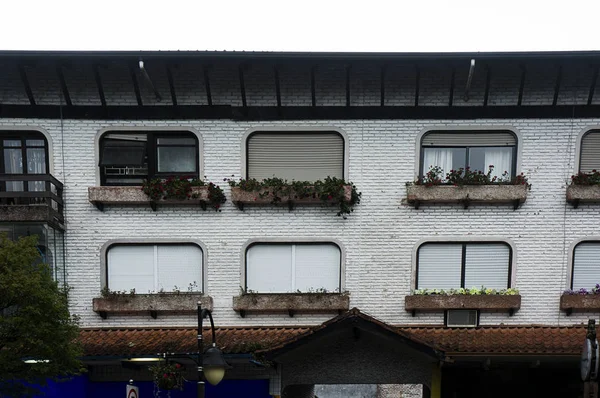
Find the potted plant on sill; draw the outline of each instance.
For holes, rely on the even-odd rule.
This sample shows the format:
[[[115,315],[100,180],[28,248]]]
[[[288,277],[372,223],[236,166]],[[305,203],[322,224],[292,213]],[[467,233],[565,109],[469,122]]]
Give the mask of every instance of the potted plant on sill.
[[[589,173],[580,172],[576,175],[571,175],[571,183],[567,188],[567,202],[571,203],[576,209],[580,202],[600,202],[600,172],[596,170],[593,170]]]
[[[451,309],[477,309],[494,311],[499,310],[507,310],[511,312],[520,308],[521,300],[518,290],[514,288],[502,289],[493,289],[482,287],[480,288],[474,287],[470,289],[463,288],[446,290],[438,289],[418,289],[413,291],[412,295],[405,297],[405,310],[414,312],[418,310],[423,311],[433,311]]]
[[[310,181],[289,181],[279,178],[270,178],[259,181],[255,179],[242,179],[238,181],[226,178],[232,190],[232,200],[242,211],[245,204],[270,204],[274,205],[285,204],[292,210],[295,204],[327,204],[338,207],[337,215],[346,219],[347,215],[354,211],[354,205],[359,204],[362,193],[358,192],[355,185],[342,179],[327,176],[324,180]]]
[[[449,171],[444,178],[443,170],[438,166],[432,166],[425,175],[412,182],[407,182],[407,203],[414,205],[417,209],[421,203],[433,202],[444,203],[462,203],[466,208],[472,202],[503,203],[513,203],[515,209],[526,200],[527,192],[531,187],[526,176],[522,173],[513,178],[506,171],[500,176],[493,175],[494,166],[489,164],[487,173],[472,170],[468,167]]]

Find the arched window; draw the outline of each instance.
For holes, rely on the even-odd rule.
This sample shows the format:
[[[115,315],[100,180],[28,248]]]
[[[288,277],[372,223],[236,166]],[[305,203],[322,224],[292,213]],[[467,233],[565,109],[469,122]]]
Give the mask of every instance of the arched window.
[[[340,133],[327,131],[265,132],[253,132],[248,138],[246,144],[247,158],[247,178],[254,178],[258,180],[275,177],[281,178],[290,181],[314,181],[323,179],[328,176],[340,178],[344,178],[344,139]]]
[[[134,289],[137,294],[180,291],[185,292],[202,292],[203,282],[203,251],[198,245],[191,243],[173,243],[157,244],[145,243],[133,244],[114,244],[109,247],[106,254],[106,285],[110,291],[123,291],[128,292]]]
[[[440,167],[444,176],[452,170],[469,167],[473,171],[480,171],[487,173],[490,165],[494,166],[491,176],[501,177],[505,172],[510,179],[516,175],[517,138],[512,131],[456,131],[432,131],[423,135],[421,143],[421,156],[420,175],[424,175],[433,167]]]
[[[341,249],[336,244],[328,242],[316,243],[272,243],[263,242],[250,245],[246,252],[246,277],[245,286],[246,290],[261,293],[323,292],[340,292],[341,284]]]
[[[579,167],[579,171],[585,173],[589,173],[595,170],[600,171],[600,130],[591,130],[583,135],[581,141],[581,145]]]
[[[589,289],[593,288],[596,284],[600,283],[600,241],[584,241],[576,245],[574,249],[572,269],[571,288],[574,290],[578,290],[582,288]]]
[[[481,287],[496,289],[505,289],[511,287],[512,251],[510,245],[504,242],[428,242],[419,246],[417,254],[417,268],[416,289],[449,289]]]
[[[100,165],[101,185],[140,185],[144,179],[159,178],[164,178],[172,176],[182,176],[199,177],[199,149],[198,140],[195,134],[185,131],[176,132],[172,131],[113,131],[103,134],[100,140]]]

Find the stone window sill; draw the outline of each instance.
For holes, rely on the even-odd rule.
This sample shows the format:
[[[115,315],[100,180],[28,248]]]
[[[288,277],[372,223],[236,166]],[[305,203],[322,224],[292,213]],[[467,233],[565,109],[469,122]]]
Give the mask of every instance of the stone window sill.
[[[405,297],[405,307],[406,311],[412,311],[414,316],[416,311],[442,311],[450,309],[474,309],[491,312],[502,311],[507,311],[512,315],[516,310],[520,309],[521,303],[521,295],[411,295]]]
[[[264,206],[269,205],[281,205],[288,206],[291,210],[296,205],[320,205],[324,203],[320,198],[316,197],[297,198],[295,194],[292,194],[288,196],[281,197],[281,200],[273,203],[273,194],[265,194],[266,190],[255,192],[251,192],[245,191],[238,187],[231,187],[231,194],[232,202],[241,210],[243,210],[245,205],[260,205]],[[352,193],[352,186],[347,184],[344,188],[345,200],[350,201]]]
[[[340,313],[349,310],[349,295],[337,293],[267,293],[249,293],[233,297],[233,307],[234,311],[239,312],[242,317],[247,313],[288,313],[291,317],[296,313],[325,313],[336,312]]]
[[[206,308],[212,311],[213,305],[212,297],[204,295],[200,293],[167,293],[163,294],[154,294],[118,295],[111,297],[101,297],[93,299],[93,311],[97,313],[105,320],[109,314],[136,313],[149,313],[153,318],[157,318],[158,314],[195,314],[197,311],[197,305],[200,300],[202,308]]]
[[[600,203],[600,186],[596,185],[576,185],[572,184],[567,187],[566,195],[567,202],[573,205],[574,208],[577,208],[580,203]]]
[[[516,209],[527,199],[528,185],[480,185],[450,186],[444,185],[427,187],[422,185],[409,185],[407,188],[407,203],[418,209],[421,204],[440,203],[461,203],[466,208],[472,203],[499,204],[510,204]]]
[[[147,205],[156,211],[156,205],[176,205],[199,206],[205,210],[208,202],[208,187],[204,186],[200,187],[196,186],[192,187],[191,198],[181,200],[173,199],[154,201],[149,198],[142,190],[142,186],[101,186],[97,187],[88,187],[88,200],[102,212],[104,205]]]
[[[580,312],[600,312],[600,295],[574,295],[562,294],[560,301],[560,309],[566,311],[567,315],[570,315],[573,311]]]

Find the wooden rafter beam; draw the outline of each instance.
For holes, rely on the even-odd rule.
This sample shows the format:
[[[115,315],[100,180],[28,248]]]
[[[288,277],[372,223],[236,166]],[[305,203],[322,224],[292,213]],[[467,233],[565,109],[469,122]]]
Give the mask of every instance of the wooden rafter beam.
[[[31,105],[35,106],[36,102],[34,97],[24,65],[20,64],[18,67],[21,80],[25,90],[27,96]]]
[[[60,85],[62,94],[67,106],[72,106],[72,102],[65,79],[62,65],[58,65],[56,68],[57,73],[59,80]]]

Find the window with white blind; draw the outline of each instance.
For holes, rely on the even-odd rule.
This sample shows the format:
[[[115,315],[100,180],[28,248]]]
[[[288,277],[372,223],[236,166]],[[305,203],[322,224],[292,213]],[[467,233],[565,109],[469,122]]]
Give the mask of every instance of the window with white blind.
[[[340,178],[344,178],[344,139],[338,132],[256,132],[250,135],[247,140],[247,178],[254,178],[258,180],[275,177],[281,178],[290,181],[314,181],[323,179],[328,176]]]
[[[600,241],[586,241],[578,244],[574,249],[572,270],[571,287],[574,290],[578,290],[582,288],[589,289],[593,288],[596,284],[600,283]]]
[[[112,291],[129,291],[134,288],[137,294],[180,291],[185,292],[201,292],[203,284],[203,253],[201,248],[194,244],[120,244],[111,246],[107,252],[107,287]]]
[[[141,185],[144,179],[163,178],[174,176],[199,177],[199,146],[197,137],[192,132],[180,131],[163,132],[159,131],[141,131],[137,132],[125,131],[113,131],[103,134],[100,140],[100,158],[101,184],[106,186],[115,185]]]
[[[600,130],[593,130],[588,132],[582,137],[581,144],[579,171],[585,173],[589,173],[595,170],[600,171]]]
[[[509,245],[501,242],[459,243],[443,242],[439,243],[425,243],[419,247],[417,261],[417,274],[416,289],[449,289],[479,287],[483,286],[494,289],[504,289],[510,287],[511,263],[512,253]]]
[[[433,167],[440,167],[443,171],[443,177],[452,170],[469,167],[473,171],[480,171],[487,173],[490,165],[494,165],[492,176],[500,177],[506,172],[510,177],[514,177],[516,172],[516,154],[517,142],[515,134],[509,131],[434,131],[424,134],[421,143],[421,157],[420,174],[425,175]]]
[[[336,244],[330,243],[258,243],[250,246],[246,253],[246,290],[261,293],[324,292],[340,292],[341,250]]]

